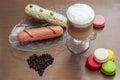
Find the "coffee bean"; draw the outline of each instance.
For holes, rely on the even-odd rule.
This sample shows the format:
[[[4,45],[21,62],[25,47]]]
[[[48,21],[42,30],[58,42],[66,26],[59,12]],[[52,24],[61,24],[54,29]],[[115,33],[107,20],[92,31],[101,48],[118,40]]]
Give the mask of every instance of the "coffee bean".
[[[29,67],[35,69],[33,70],[37,71],[40,76],[42,76],[44,72],[44,71],[49,65],[53,63],[54,59],[50,54],[46,53],[47,54],[43,54],[39,56],[35,54],[31,55],[27,60]]]

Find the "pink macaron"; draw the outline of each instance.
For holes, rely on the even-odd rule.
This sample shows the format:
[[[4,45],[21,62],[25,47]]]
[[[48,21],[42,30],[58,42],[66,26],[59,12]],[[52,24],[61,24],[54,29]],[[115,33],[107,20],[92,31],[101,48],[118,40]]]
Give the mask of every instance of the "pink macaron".
[[[93,22],[94,29],[95,28],[103,28],[105,25],[105,21],[106,21],[104,17],[103,16],[98,14],[98,16],[97,14]]]
[[[94,56],[93,54],[90,54],[87,59],[86,62],[86,67],[91,70],[96,70],[100,69],[101,65],[102,64],[95,61]]]

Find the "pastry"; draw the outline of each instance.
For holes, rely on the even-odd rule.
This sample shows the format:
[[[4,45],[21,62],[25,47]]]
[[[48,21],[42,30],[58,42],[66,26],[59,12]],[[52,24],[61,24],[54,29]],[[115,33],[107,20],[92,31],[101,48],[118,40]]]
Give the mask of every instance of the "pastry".
[[[61,14],[58,13],[47,9],[45,9],[37,5],[33,4],[28,4],[25,8],[25,12],[27,15],[40,20],[44,20],[55,25],[61,26],[65,28],[67,25],[67,18]]]
[[[91,70],[96,70],[100,69],[101,65],[101,63],[95,61],[94,56],[93,54],[90,54],[87,59],[86,62],[86,67]]]
[[[109,55],[108,59],[114,61],[115,56],[114,58],[114,52],[112,50],[108,49],[107,50]]]
[[[102,48],[97,48],[99,49],[96,49],[94,53],[94,57],[97,62],[102,63],[106,62],[108,59],[108,55],[109,57],[108,52],[106,49]]]
[[[103,16],[98,14],[98,16],[97,14],[93,22],[93,27],[96,28],[103,28],[105,25],[105,21],[106,21],[104,17]]]
[[[106,75],[114,75],[116,72],[116,64],[112,61],[108,60],[107,62],[103,63],[101,68],[101,72]]]
[[[33,41],[42,40],[52,38],[61,36],[63,33],[63,28],[60,26],[49,26],[45,27],[37,28],[29,29],[25,30],[17,34],[19,35],[17,37],[18,41],[22,42],[26,42]]]

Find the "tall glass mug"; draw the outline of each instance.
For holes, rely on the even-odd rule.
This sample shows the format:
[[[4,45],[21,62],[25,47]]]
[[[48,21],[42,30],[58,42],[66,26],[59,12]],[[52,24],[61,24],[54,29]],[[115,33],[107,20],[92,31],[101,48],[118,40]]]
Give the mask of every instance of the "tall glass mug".
[[[70,34],[70,39],[67,40],[67,43],[66,43],[69,50],[76,54],[81,53],[82,53],[88,50],[90,46],[90,41],[91,39],[95,39],[96,35],[97,34],[93,32],[93,21],[95,17],[95,13],[93,9],[89,6],[85,4],[75,4],[73,5],[72,5],[68,8],[66,13],[67,15],[68,20],[67,21],[68,29],[67,29],[69,36]]]

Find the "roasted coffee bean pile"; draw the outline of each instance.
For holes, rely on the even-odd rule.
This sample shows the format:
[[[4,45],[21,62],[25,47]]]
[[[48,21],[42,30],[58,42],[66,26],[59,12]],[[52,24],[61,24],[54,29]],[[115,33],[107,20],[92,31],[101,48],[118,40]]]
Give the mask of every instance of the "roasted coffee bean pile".
[[[47,67],[53,63],[54,59],[51,55],[46,53],[47,54],[43,54],[39,56],[35,54],[34,54],[27,59],[27,62],[30,68],[32,68],[37,72],[38,72],[39,75],[42,76],[44,72],[44,71]]]

